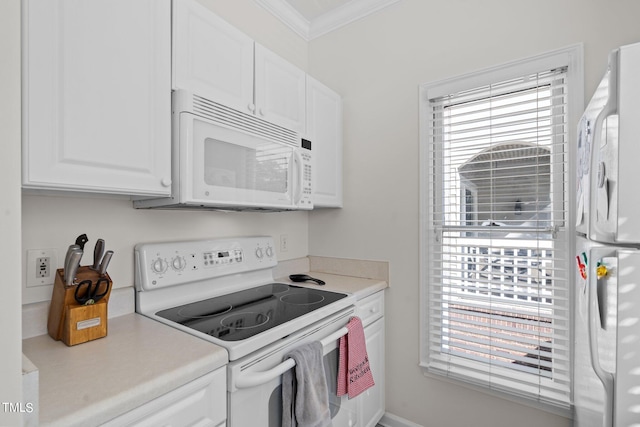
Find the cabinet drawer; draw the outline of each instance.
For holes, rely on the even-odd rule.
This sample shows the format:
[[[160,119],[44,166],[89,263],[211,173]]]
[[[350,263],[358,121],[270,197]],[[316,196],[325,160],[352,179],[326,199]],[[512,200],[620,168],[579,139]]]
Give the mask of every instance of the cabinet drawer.
[[[374,321],[384,316],[384,291],[380,291],[357,302],[357,314],[361,319],[364,327],[370,324]]]
[[[104,424],[104,426],[117,426],[142,427],[178,425],[216,426],[225,424],[226,416],[226,368],[220,368],[149,402]]]

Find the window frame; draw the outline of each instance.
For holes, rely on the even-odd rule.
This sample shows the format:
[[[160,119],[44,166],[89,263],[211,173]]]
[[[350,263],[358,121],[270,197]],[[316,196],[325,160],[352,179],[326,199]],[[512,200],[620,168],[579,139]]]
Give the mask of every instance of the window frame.
[[[439,159],[432,155],[429,137],[431,133],[430,100],[451,94],[530,74],[561,67],[567,67],[567,84],[569,91],[567,103],[568,133],[567,183],[564,191],[567,210],[564,227],[562,234],[566,233],[569,240],[567,247],[568,255],[575,252],[575,243],[571,236],[575,236],[575,179],[575,143],[577,135],[577,125],[584,106],[584,91],[583,48],[582,43],[561,49],[452,78],[421,84],[419,90],[420,160],[420,335],[420,365],[425,376],[449,381],[503,398],[571,418],[570,401],[566,404],[554,404],[530,398],[514,395],[480,385],[471,378],[446,377],[429,369],[429,272],[431,268],[428,254],[431,246],[435,244],[437,238],[432,223],[429,194],[443,194],[442,180],[431,180],[430,170],[439,170],[442,165],[437,164]],[[575,281],[575,271],[567,266],[569,284]],[[569,285],[570,301],[574,300],[573,286]],[[571,301],[569,319],[573,319],[573,305]],[[573,337],[573,328],[570,323],[568,330],[569,336]]]

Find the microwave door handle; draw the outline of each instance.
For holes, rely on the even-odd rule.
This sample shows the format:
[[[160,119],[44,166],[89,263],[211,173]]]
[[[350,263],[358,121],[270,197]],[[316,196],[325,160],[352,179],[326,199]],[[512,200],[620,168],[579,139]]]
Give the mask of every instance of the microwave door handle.
[[[303,182],[303,163],[302,158],[300,154],[297,150],[293,150],[293,160],[295,167],[295,184],[294,188],[295,194],[293,198],[294,204],[298,206],[298,204],[302,198]]]

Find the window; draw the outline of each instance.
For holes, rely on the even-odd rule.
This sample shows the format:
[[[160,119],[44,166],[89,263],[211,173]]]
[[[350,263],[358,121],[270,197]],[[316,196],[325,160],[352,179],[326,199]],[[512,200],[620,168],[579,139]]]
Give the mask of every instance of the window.
[[[570,142],[576,122],[573,113],[581,108],[582,77],[574,68],[581,51],[576,48],[467,76],[421,87],[422,263],[422,327],[421,364],[427,371],[563,409],[569,409],[571,386],[571,355],[570,316],[572,271],[570,265],[573,231],[571,216]]]

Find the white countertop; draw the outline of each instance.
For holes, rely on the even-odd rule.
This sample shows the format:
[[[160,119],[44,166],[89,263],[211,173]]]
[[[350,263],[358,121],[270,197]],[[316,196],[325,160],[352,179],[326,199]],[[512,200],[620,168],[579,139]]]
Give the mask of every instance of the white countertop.
[[[71,347],[44,334],[23,340],[23,353],[39,370],[39,408],[40,425],[81,426],[92,426],[99,425],[146,403],[228,363],[228,354],[223,348],[135,313],[109,318],[108,336]],[[308,275],[325,281],[326,285],[320,287],[327,290],[353,294],[358,301],[389,286],[384,278],[365,278],[339,274],[310,271]],[[319,287],[315,282],[290,282],[288,274],[276,281],[308,287]]]
[[[117,416],[127,412],[228,363],[227,352],[223,348],[135,313],[108,319],[108,336],[71,347],[44,335],[23,340],[23,352],[39,370],[39,407],[40,425],[83,426],[99,425]]]
[[[329,291],[344,292],[352,294],[359,300],[379,291],[386,289],[388,285],[387,281],[382,280],[340,275],[312,271],[307,273],[303,273],[315,278],[325,281],[326,285],[319,285],[314,282],[292,282],[287,276],[275,279],[282,283],[288,283],[311,288],[316,287]]]

